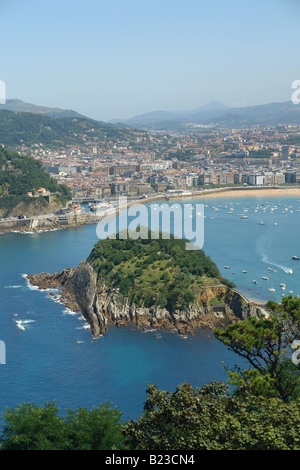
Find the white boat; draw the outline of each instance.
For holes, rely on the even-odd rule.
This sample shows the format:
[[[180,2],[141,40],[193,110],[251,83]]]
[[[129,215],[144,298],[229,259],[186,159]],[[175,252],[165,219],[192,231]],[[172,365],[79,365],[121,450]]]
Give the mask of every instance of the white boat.
[[[265,223],[261,220],[259,223],[259,225],[265,225]]]
[[[228,266],[224,266],[225,269],[230,269],[230,267]]]
[[[267,289],[271,292],[275,292],[275,290],[276,289],[272,288]]]
[[[262,279],[267,280],[269,280],[269,278],[265,276],[263,276]]]
[[[290,289],[289,294],[292,294],[293,292],[293,290],[291,290]]]
[[[258,284],[258,281],[254,280],[253,281],[254,284]]]
[[[243,273],[247,273],[247,271],[243,270],[242,271]]]

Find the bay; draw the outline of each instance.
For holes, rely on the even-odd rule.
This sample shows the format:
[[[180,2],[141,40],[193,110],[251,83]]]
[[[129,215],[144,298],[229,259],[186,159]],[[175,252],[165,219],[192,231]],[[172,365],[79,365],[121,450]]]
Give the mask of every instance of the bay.
[[[34,234],[5,234],[0,237],[0,339],[6,343],[6,365],[0,365],[0,413],[7,407],[14,407],[23,402],[31,402],[43,406],[45,402],[55,400],[61,409],[83,406],[88,408],[108,400],[118,407],[124,414],[124,418],[138,418],[142,411],[148,382],[166,390],[174,391],[178,384],[187,381],[196,387],[215,380],[227,381],[222,362],[231,368],[234,364],[247,365],[211,335],[200,334],[184,339],[173,332],[140,332],[131,327],[109,328],[108,334],[95,340],[81,315],[74,314],[53,299],[48,291],[41,292],[28,286],[24,273],[57,272],[69,266],[76,266],[87,257],[97,240],[95,224],[80,228]],[[269,299],[280,301],[282,294],[293,290],[293,295],[300,295],[300,261],[292,261],[291,256],[300,256],[300,201],[293,197],[245,197],[245,198],[177,200],[178,204],[204,204],[205,218],[205,237],[203,249],[215,261],[223,275],[236,283],[238,289],[248,297],[264,303]],[[247,214],[248,219],[241,219],[239,214]],[[280,287],[283,282],[287,286],[284,292]],[[263,275],[270,280],[262,280]]]

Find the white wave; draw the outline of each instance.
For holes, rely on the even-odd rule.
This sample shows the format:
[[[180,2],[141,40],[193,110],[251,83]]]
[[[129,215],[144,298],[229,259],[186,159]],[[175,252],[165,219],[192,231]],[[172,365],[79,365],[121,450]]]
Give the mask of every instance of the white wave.
[[[28,289],[36,291],[41,290],[38,287],[31,284],[28,278],[28,276],[29,275],[25,274],[20,275],[26,280],[26,285]]]
[[[39,286],[32,285],[29,279],[28,278],[28,274],[23,274],[20,276],[26,280],[26,285],[28,289],[41,292],[59,292],[59,289],[57,288],[44,288],[44,289],[37,287]]]
[[[58,303],[63,304],[60,299],[60,298],[56,296],[50,295],[50,293],[46,295],[46,298],[50,299],[56,303]]]
[[[84,329],[90,329],[90,325],[86,323],[86,324],[81,327],[77,327],[75,328],[79,330]]]
[[[55,228],[53,229],[40,229],[35,232],[35,233],[39,233],[50,232],[59,231],[63,229],[59,228]]]
[[[27,325],[27,324],[35,322],[35,320],[31,320],[29,319],[27,320],[14,320],[18,328],[22,330],[25,330],[25,325]]]
[[[22,323],[22,320],[16,320],[16,324],[19,329],[24,330],[25,330],[25,328]]]
[[[35,232],[27,231],[23,231],[13,230],[9,232],[11,233],[15,233],[23,235],[32,234],[36,233]]]
[[[74,316],[78,315],[78,312],[76,312],[68,308],[65,308],[62,313],[64,314],[62,315],[67,315]]]
[[[278,267],[276,268],[280,269],[286,273],[291,274],[293,273],[293,270],[290,268],[282,265],[276,264],[278,263],[271,262],[267,260],[263,259],[263,263],[264,262],[273,266]]]
[[[266,264],[276,267],[281,270],[288,274],[292,274],[293,272],[294,271],[290,268],[286,266],[281,265],[268,260],[268,259],[265,254],[261,254],[262,256],[262,261]]]
[[[24,287],[20,285],[12,285],[10,286],[6,286],[3,288],[10,288],[14,289]]]

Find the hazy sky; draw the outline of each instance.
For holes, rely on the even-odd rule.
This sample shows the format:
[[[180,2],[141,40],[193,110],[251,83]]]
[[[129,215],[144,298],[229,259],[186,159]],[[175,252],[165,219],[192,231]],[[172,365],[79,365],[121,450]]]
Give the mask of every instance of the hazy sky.
[[[228,105],[250,105],[291,100],[291,83],[300,78],[299,55],[300,33],[300,0],[84,0],[0,0],[0,34],[1,44],[0,79],[6,82],[7,98],[18,98],[35,104],[72,109],[97,119],[127,118],[137,114],[163,109],[171,111],[197,108],[212,101],[221,101]]]

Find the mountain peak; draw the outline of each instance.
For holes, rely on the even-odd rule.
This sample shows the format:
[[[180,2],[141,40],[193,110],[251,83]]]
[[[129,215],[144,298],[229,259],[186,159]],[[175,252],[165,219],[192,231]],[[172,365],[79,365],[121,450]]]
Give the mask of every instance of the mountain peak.
[[[42,114],[47,116],[56,117],[69,117],[86,118],[86,117],[72,110],[65,110],[60,108],[43,106],[36,105],[22,101],[21,99],[14,98],[12,99],[7,99],[5,104],[0,104],[0,110],[7,110],[15,112],[27,112],[37,114]]]

